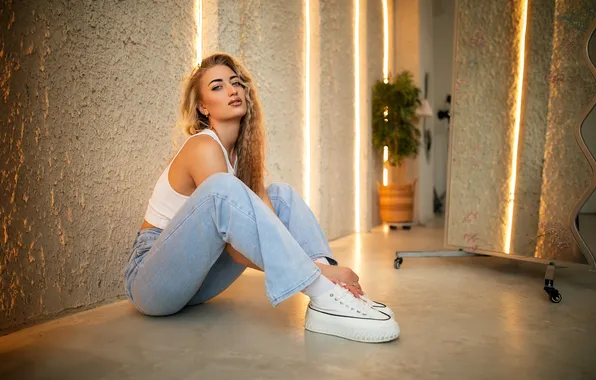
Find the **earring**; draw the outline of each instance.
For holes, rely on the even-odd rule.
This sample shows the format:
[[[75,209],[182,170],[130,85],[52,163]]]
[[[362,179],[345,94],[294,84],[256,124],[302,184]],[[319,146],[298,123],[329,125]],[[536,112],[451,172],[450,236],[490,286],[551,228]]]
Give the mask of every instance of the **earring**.
[[[201,114],[205,116],[205,117],[209,117],[209,113],[207,110],[205,114],[203,114],[200,110],[198,106],[196,107],[197,117],[200,117]]]

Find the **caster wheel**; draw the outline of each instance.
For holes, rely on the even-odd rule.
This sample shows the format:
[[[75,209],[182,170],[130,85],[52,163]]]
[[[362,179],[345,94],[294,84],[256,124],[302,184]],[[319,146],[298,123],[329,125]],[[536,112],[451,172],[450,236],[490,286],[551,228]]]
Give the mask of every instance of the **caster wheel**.
[[[396,230],[399,228],[396,226],[392,225],[388,226],[390,227],[390,230]]]
[[[559,293],[557,292],[550,295],[550,301],[553,303],[560,303],[562,299],[562,295]]]
[[[550,298],[551,302],[556,303],[557,303],[561,302],[562,298],[562,297],[560,294],[556,296],[551,296]]]
[[[403,229],[406,230],[410,230],[411,228],[411,226],[403,226]]]
[[[399,260],[395,260],[394,263],[395,270],[396,269],[400,269],[401,264]]]

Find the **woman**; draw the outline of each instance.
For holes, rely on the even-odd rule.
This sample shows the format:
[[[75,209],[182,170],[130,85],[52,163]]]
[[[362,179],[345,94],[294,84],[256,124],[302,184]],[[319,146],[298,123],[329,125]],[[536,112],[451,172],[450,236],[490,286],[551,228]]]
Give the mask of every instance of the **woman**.
[[[316,219],[300,196],[287,184],[264,185],[264,133],[261,108],[251,76],[238,61],[226,54],[216,54],[204,59],[192,73],[184,89],[181,107],[181,125],[189,136],[157,182],[147,208],[143,225],[137,235],[125,273],[125,288],[129,299],[138,310],[146,315],[161,316],[175,313],[188,305],[200,304],[218,295],[232,284],[247,267],[264,271],[267,296],[274,306],[300,291],[310,297],[305,326],[307,330],[368,342],[382,342],[398,338],[399,328],[388,308],[367,298],[360,289],[358,276],[348,268],[338,266]]]

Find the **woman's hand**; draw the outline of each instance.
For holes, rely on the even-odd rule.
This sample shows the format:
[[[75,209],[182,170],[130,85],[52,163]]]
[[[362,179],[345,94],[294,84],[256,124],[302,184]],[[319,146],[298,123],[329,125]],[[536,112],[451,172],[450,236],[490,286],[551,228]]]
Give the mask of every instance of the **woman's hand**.
[[[359,278],[357,274],[347,267],[335,266],[318,263],[315,263],[320,269],[323,275],[331,281],[344,287],[354,294],[357,298],[364,293],[359,283]]]

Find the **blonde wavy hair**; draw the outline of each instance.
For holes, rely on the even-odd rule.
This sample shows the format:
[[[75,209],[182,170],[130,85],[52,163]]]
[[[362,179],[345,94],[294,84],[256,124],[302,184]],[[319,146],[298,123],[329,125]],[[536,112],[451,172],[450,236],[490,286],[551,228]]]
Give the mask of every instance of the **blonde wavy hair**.
[[[264,182],[264,165],[265,133],[263,124],[262,109],[253,80],[246,68],[235,58],[225,53],[217,53],[203,59],[200,64],[195,67],[189,76],[184,86],[180,108],[181,114],[178,124],[186,136],[191,136],[205,129],[211,128],[208,118],[199,111],[198,106],[200,102],[200,79],[209,68],[220,65],[224,65],[230,68],[238,77],[245,89],[247,108],[246,114],[241,120],[239,134],[235,146],[238,162],[236,172],[236,176],[258,195],[263,190]]]

